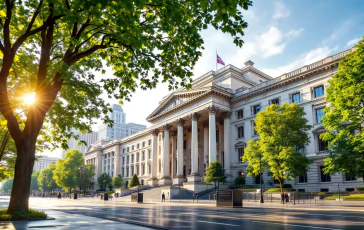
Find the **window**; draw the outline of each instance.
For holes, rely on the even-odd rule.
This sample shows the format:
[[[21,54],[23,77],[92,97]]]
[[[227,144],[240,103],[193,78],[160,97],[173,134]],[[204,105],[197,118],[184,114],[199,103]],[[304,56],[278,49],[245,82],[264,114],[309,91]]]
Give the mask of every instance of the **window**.
[[[295,146],[295,150],[300,153],[303,154],[304,154],[305,150],[305,148],[303,147]]]
[[[145,153],[146,152],[142,151],[142,161],[146,160],[145,159]],[[143,174],[144,174],[144,173],[143,172]]]
[[[301,101],[300,92],[298,92],[291,95],[292,104],[293,103],[300,103]]]
[[[142,175],[146,174],[145,173],[145,167],[146,166],[142,165]]]
[[[148,165],[148,174],[151,174],[151,165]]]
[[[140,145],[141,144],[137,144],[137,149],[139,149]]]
[[[270,100],[270,104],[274,104],[279,105],[279,98],[275,98],[275,99]]]
[[[159,155],[161,155],[161,145],[159,145]]]
[[[237,119],[239,119],[243,118],[243,109],[239,110],[237,110]]]
[[[142,142],[142,146],[144,149],[145,145],[145,142]]]
[[[132,145],[132,152],[134,149],[134,145]]]
[[[259,135],[258,134],[255,128],[256,126],[255,122],[252,122],[253,130],[253,135],[255,136]]]
[[[136,162],[139,162],[139,153],[137,153],[136,156]]]
[[[299,183],[307,183],[307,172],[303,173],[303,174],[299,176]]]
[[[129,152],[129,147],[127,147],[127,152]]]
[[[160,174],[161,172],[161,162],[160,160],[158,165],[159,171]]]
[[[320,133],[317,138],[318,140],[318,151],[327,151],[328,149],[328,141],[322,140]]]
[[[134,163],[134,155],[132,155],[131,158],[131,163]]]
[[[150,147],[151,143],[151,139],[148,140],[148,144]]]
[[[216,130],[216,142],[219,142],[219,130]]]
[[[324,96],[324,87],[322,84],[321,86],[315,87],[314,90],[314,98],[315,98],[319,97]]]
[[[242,147],[240,148],[238,148],[239,160],[241,162],[242,162],[242,158],[244,155],[244,148]]]
[[[137,167],[137,175],[140,175],[139,168],[137,165],[136,169]]]
[[[150,161],[151,157],[151,150],[148,150],[148,158]]]
[[[316,123],[321,123],[322,121],[322,117],[325,115],[323,109],[325,108],[320,108],[315,110],[316,119]]]
[[[124,147],[122,152],[125,153],[125,149]]]
[[[345,173],[345,180],[348,181],[356,181],[357,179],[355,175],[356,174]]]
[[[238,138],[243,138],[244,136],[244,126],[239,127],[237,128],[238,132]]]
[[[324,168],[324,166],[320,166],[321,181],[322,182],[331,182],[331,176],[328,174],[324,174],[323,170]]]
[[[184,140],[183,143],[183,149],[186,150],[187,148],[187,140]]]
[[[260,112],[261,108],[261,106],[259,105],[256,105],[252,106],[252,110],[254,116],[255,115],[259,112]]]
[[[134,175],[134,167],[132,165],[131,170],[131,175]]]
[[[129,177],[129,168],[127,168],[126,173],[127,175],[125,176]]]
[[[127,156],[127,164],[129,164],[129,156]]]

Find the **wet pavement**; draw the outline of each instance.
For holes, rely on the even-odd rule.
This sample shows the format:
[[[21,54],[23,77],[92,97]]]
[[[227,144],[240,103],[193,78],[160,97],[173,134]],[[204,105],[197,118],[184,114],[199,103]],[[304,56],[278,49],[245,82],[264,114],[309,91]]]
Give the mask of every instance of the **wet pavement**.
[[[135,204],[124,202],[118,202],[116,198],[112,201],[102,201],[88,198],[76,200],[65,199],[59,200],[51,198],[31,198],[30,202],[31,206],[40,209],[61,211],[67,213],[71,216],[74,214],[104,220],[141,225],[165,229],[246,229],[273,230],[284,229],[288,230],[319,229],[333,230],[342,229],[364,229],[364,221],[363,210],[358,209],[350,211],[346,210],[335,210],[333,209],[325,210],[321,207],[317,209],[314,207],[306,208],[294,207],[296,208],[276,207],[260,207],[249,204],[243,208],[217,208],[208,204],[202,204],[198,205],[189,203],[181,204],[175,203],[139,204]],[[100,229],[97,225],[87,229]],[[112,226],[108,226],[107,229],[117,229]]]

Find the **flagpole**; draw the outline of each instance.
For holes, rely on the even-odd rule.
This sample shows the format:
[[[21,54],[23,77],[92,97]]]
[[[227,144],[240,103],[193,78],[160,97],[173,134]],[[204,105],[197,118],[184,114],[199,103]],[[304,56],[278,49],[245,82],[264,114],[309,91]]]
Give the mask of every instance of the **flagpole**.
[[[217,48],[216,51],[216,55],[215,59],[216,67],[215,71],[217,71]]]

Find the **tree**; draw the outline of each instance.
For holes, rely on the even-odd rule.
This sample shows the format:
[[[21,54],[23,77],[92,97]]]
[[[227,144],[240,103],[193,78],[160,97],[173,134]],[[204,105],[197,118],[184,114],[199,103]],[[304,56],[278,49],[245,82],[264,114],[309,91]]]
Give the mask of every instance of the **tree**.
[[[54,179],[53,178],[53,172],[56,168],[56,164],[54,163],[52,163],[46,168],[40,171],[39,175],[37,179],[39,185],[39,189],[43,191],[44,185],[45,182],[45,188],[49,190],[47,191],[51,191],[57,188],[59,188],[58,187]]]
[[[104,189],[106,190],[107,185],[111,184],[112,179],[111,178],[107,173],[104,173],[102,174],[97,178],[100,189]]]
[[[36,141],[45,121],[51,125],[49,133],[54,135],[55,141],[62,141],[62,146],[66,148],[66,139],[72,135],[69,131],[73,127],[82,131],[90,131],[91,120],[109,112],[108,106],[100,97],[104,91],[111,97],[127,101],[138,86],[143,89],[155,88],[159,81],[168,82],[170,90],[179,86],[190,88],[193,67],[202,54],[203,40],[199,33],[210,26],[233,36],[234,43],[240,47],[243,43],[242,37],[247,26],[240,9],[247,10],[252,3],[248,0],[183,1],[171,0],[152,0],[148,1],[60,0],[47,1],[41,0],[26,0],[22,1],[6,0],[1,2],[1,23],[2,33],[0,47],[2,59],[0,74],[0,111],[6,119],[9,132],[16,144],[17,154],[14,182],[8,212],[28,211],[28,198],[31,172],[33,167]],[[19,102],[18,97],[26,91],[36,94],[36,104],[27,107]],[[110,78],[104,77],[96,80],[92,70],[105,72],[103,65],[113,67],[114,75]],[[16,109],[26,109],[26,119],[24,127],[20,129],[19,122],[14,115]],[[104,121],[110,121],[106,116]]]
[[[140,185],[140,183],[137,175],[135,173],[131,178],[129,182],[128,187],[130,188]]]
[[[347,55],[340,61],[338,70],[329,83],[326,94],[326,99],[329,103],[328,107],[324,109],[325,115],[323,118],[323,124],[327,132],[321,135],[323,139],[329,141],[329,157],[324,160],[324,172],[332,174],[338,172],[342,172],[359,177],[364,177],[364,134],[363,130],[364,110],[364,38],[357,43],[355,51]]]
[[[221,182],[225,182],[226,178],[225,170],[223,168],[220,162],[216,161],[214,161],[207,167],[206,171],[206,175],[204,179],[204,181],[208,183],[210,182],[214,182],[216,189],[216,182],[220,183]]]
[[[258,113],[255,120],[255,129],[260,137],[259,140],[249,140],[242,159],[243,162],[249,161],[247,166],[248,175],[258,175],[263,171],[268,170],[274,179],[279,181],[281,192],[283,192],[283,183],[285,179],[301,175],[308,170],[308,166],[312,161],[296,150],[303,148],[309,141],[309,137],[307,133],[311,127],[307,123],[307,119],[303,117],[305,114],[304,109],[299,107],[297,103],[289,104],[286,103],[281,106],[273,104],[264,111]]]
[[[121,188],[124,184],[124,183],[122,179],[120,174],[117,175],[112,178],[112,186],[116,188]]]
[[[85,170],[85,175],[82,175],[86,177],[85,179],[84,177],[84,182],[85,182],[87,187],[89,187],[93,186],[93,183],[92,178],[95,174],[95,166],[91,164],[84,166],[86,167]]]
[[[234,183],[236,185],[241,186],[245,185],[245,178],[244,177],[239,175],[239,176],[235,178]]]
[[[40,171],[39,170],[35,170],[35,172],[34,170],[31,176],[31,181],[30,190],[31,192],[35,190],[39,190],[38,178],[40,173]]]
[[[7,180],[3,183],[2,190],[3,191],[6,193],[9,193],[11,191],[13,183],[13,179],[9,179]]]
[[[53,171],[53,178],[58,186],[62,187],[65,190],[69,190],[70,194],[73,188],[74,190],[80,183],[80,173],[79,168],[84,165],[84,161],[83,154],[77,150],[73,149],[66,152],[65,160],[61,159],[58,159],[55,169]]]

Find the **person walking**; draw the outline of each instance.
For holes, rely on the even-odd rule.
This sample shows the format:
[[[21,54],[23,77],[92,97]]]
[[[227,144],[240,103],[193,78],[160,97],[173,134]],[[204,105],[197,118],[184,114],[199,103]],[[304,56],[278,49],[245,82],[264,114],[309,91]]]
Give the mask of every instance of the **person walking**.
[[[287,193],[285,193],[285,200],[287,204],[289,201],[289,197]]]
[[[162,196],[162,202],[165,202],[165,195],[163,191]]]
[[[285,200],[285,196],[283,192],[281,194],[281,204],[282,204],[286,203],[284,202]]]

